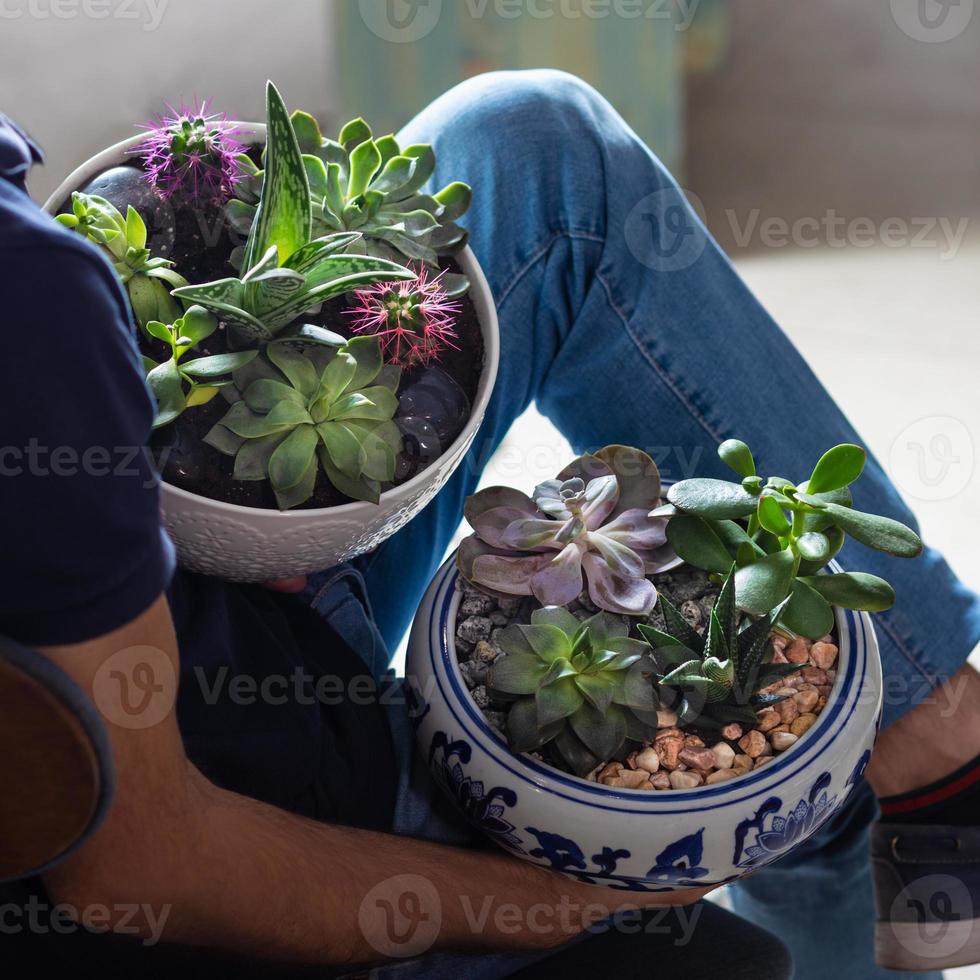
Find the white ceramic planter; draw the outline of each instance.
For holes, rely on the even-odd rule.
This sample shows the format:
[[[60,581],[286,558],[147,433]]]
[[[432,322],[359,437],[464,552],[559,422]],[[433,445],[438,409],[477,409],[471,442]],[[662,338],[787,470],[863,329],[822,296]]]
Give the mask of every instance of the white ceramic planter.
[[[331,566],[371,550],[400,529],[432,499],[461,462],[483,420],[496,377],[499,358],[499,331],[494,302],[486,279],[472,251],[468,247],[457,257],[472,286],[470,292],[480,324],[484,343],[484,363],[470,417],[462,432],[438,460],[413,478],[381,495],[380,503],[354,502],[334,507],[281,512],[231,504],[199,496],[165,483],[162,488],[162,518],[177,548],[181,564],[189,569],[235,581],[262,581],[305,574]],[[71,173],[44,206],[51,214],[74,191],[108,168],[131,161],[131,152],[143,137],[137,136],[105,149]],[[265,125],[257,123],[235,123],[256,140],[264,137]]]
[[[814,833],[841,805],[860,778],[869,759],[881,714],[882,680],[875,633],[869,615],[836,610],[840,647],[838,680],[816,724],[791,749],[759,770],[728,782],[689,791],[643,791],[610,788],[573,777],[525,755],[513,755],[470,698],[458,668],[454,640],[457,608],[461,597],[454,557],[441,566],[426,595],[414,623],[409,646],[408,672],[417,701],[415,716],[419,746],[440,785],[452,796],[470,821],[505,849],[526,860],[592,882],[630,890],[661,891],[729,882],[776,860]]]

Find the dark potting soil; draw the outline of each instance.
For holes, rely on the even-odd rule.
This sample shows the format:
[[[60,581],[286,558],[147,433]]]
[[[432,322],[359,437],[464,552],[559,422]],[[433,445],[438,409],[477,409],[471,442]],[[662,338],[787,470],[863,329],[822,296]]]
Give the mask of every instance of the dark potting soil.
[[[396,420],[404,433],[404,447],[398,458],[394,482],[383,489],[405,482],[439,458],[466,424],[483,369],[484,347],[476,309],[469,294],[460,299],[461,310],[454,326],[457,334],[456,347],[445,350],[436,363],[403,371],[398,393],[402,407]],[[245,240],[226,223],[221,209],[200,210],[161,200],[146,184],[137,165],[125,165],[108,169],[80,190],[104,196],[124,213],[129,203],[138,209],[146,222],[151,253],[172,259],[177,270],[192,284],[212,281],[237,274],[229,259],[234,248]],[[149,442],[164,481],[202,496],[244,506],[276,509],[277,503],[269,481],[237,481],[232,478],[234,460],[204,443],[203,438],[228,410],[228,402],[219,394],[209,403],[185,411],[175,422],[156,431]],[[344,336],[351,336],[347,299],[342,297],[324,303],[319,313],[304,316],[303,321],[320,325]],[[312,497],[296,509],[322,508],[347,503],[350,499],[336,490],[321,471]],[[193,352],[194,357],[226,352],[224,325]],[[169,355],[166,346],[140,332],[138,338],[142,352],[159,362]],[[447,272],[462,272],[457,262],[449,257],[441,265]],[[71,210],[69,199],[58,210]]]

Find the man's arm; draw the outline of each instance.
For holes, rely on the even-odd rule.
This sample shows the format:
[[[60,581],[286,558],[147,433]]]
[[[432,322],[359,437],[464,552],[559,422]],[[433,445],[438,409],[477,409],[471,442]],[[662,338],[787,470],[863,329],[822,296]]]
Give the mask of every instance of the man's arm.
[[[314,822],[214,786],[191,764],[184,753],[173,706],[179,667],[176,641],[167,603],[162,597],[129,625],[90,642],[42,650],[93,696],[109,723],[117,771],[117,797],[106,823],[80,851],[44,878],[52,899],[80,909],[92,905],[149,909],[150,916],[141,915],[140,930],[149,937],[164,919],[164,940],[256,954],[284,961],[320,962],[343,965],[375,961],[392,948],[391,910],[441,916],[437,946],[544,949],[564,941],[602,913],[621,906],[622,894],[579,883],[500,854],[465,851],[412,839]],[[480,916],[488,900],[516,905],[528,912],[519,922]],[[702,892],[656,896],[656,904],[683,904],[697,899]],[[432,934],[420,927],[415,938],[428,947]]]

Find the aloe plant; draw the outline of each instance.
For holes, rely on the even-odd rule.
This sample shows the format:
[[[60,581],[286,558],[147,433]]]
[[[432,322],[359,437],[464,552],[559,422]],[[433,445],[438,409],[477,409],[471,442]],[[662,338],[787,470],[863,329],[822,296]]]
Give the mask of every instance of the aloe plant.
[[[393,480],[397,453],[401,447],[401,432],[392,420],[398,405],[396,394],[400,371],[383,363],[377,338],[355,338],[338,349],[323,346],[299,352],[284,344],[269,344],[263,355],[234,372],[235,385],[241,396],[205,438],[207,444],[234,458],[234,478],[240,480],[270,480],[281,510],[304,504],[312,495],[321,470],[338,490],[350,497],[377,503],[384,483]]]
[[[866,453],[860,446],[845,444],[827,450],[805,481],[797,484],[787,478],[759,476],[750,448],[739,440],[728,440],[719,447],[720,458],[742,478],[739,483],[713,479],[683,480],[668,489],[668,504],[651,514],[668,517],[667,539],[679,556],[692,565],[724,576],[733,561],[738,565],[734,582],[740,610],[759,615],[767,614],[789,598],[781,613],[781,623],[791,631],[815,640],[832,630],[834,605],[857,610],[882,611],[894,604],[894,589],[881,577],[861,572],[818,574],[842,548],[847,536],[868,547],[904,558],[916,557],[924,547],[914,530],[895,520],[855,510],[849,488],[865,469]]]
[[[476,533],[462,541],[456,562],[464,578],[497,595],[533,595],[544,605],[568,605],[587,587],[592,600],[601,610],[632,615],[647,615],[654,607],[658,593],[647,576],[670,568],[679,563],[666,541],[666,520],[649,515],[650,507],[660,500],[660,478],[656,467],[649,455],[627,446],[609,446],[593,455],[585,455],[572,462],[554,479],[540,484],[531,497],[506,487],[487,488],[468,498],[463,512]]]
[[[703,634],[699,634],[662,593],[658,601],[665,623],[664,631],[642,623],[637,629],[651,647],[658,672],[658,684],[664,701],[664,688],[675,688],[681,697],[670,701],[676,708],[680,722],[703,728],[717,728],[732,722],[755,726],[758,709],[782,699],[758,693],[762,689],[801,669],[799,664],[774,664],[771,632],[790,600],[786,600],[754,621],[739,614],[736,599],[736,574],[733,566],[727,576],[709,617],[709,623]]]
[[[206,404],[224,387],[232,384],[231,373],[251,362],[257,354],[256,350],[216,354],[183,361],[184,355],[195,348],[218,329],[218,321],[201,306],[191,306],[183,315],[171,324],[151,320],[145,326],[146,334],[170,346],[171,356],[159,364],[147,356],[142,357],[147,383],[158,403],[152,427],[159,428],[175,420],[186,408]]]
[[[143,327],[150,321],[172,322],[180,317],[183,308],[171,297],[171,288],[186,285],[187,280],[173,269],[174,263],[161,257],[152,257],[150,249],[146,247],[147,231],[145,223],[137,210],[129,205],[125,218],[106,198],[76,191],[72,195],[72,209],[70,213],[57,215],[56,220],[64,226],[83,235],[106,252],[118,276],[126,288],[136,321]]]
[[[297,326],[298,317],[316,310],[327,299],[373,283],[414,279],[416,273],[389,259],[348,252],[362,239],[359,232],[334,234],[312,240],[312,215],[309,183],[302,155],[284,101],[272,82],[267,83],[267,134],[265,179],[242,256],[243,275],[176,289],[173,295],[208,308],[228,324],[233,342],[240,347],[270,342],[293,324],[292,336],[300,332],[305,340],[336,346],[336,335],[312,326]]]
[[[315,119],[306,112],[293,112],[290,121],[305,171],[311,202],[312,231],[315,236],[354,230],[364,235],[363,252],[392,260],[415,260],[437,269],[439,255],[455,254],[466,245],[467,232],[455,222],[469,208],[472,194],[468,185],[456,181],[430,195],[421,189],[434,172],[436,160],[431,145],[422,144],[401,148],[392,135],[375,138],[366,122],[359,118],[345,124],[336,141],[323,136]],[[238,161],[245,174],[226,210],[231,225],[246,234],[256,218],[257,205],[272,172],[268,158],[264,172],[247,156],[242,154]],[[463,276],[447,276],[445,285],[452,295],[458,295],[468,287]]]
[[[530,625],[510,625],[501,632],[497,642],[505,655],[497,658],[488,676],[487,685],[496,698],[508,702],[506,730],[509,745],[516,753],[552,748],[575,774],[582,775],[620,752],[627,743],[652,739],[657,729],[657,699],[652,680],[656,669],[646,643],[628,636],[629,628],[621,618],[601,612],[581,623],[563,607],[551,606],[534,611]]]

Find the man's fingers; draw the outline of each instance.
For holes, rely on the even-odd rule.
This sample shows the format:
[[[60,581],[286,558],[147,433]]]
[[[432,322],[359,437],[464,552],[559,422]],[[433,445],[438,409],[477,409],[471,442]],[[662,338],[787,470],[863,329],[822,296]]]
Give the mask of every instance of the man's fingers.
[[[292,594],[299,593],[305,589],[307,581],[305,576],[298,576],[294,577],[274,580],[264,583],[265,587],[273,591]]]

